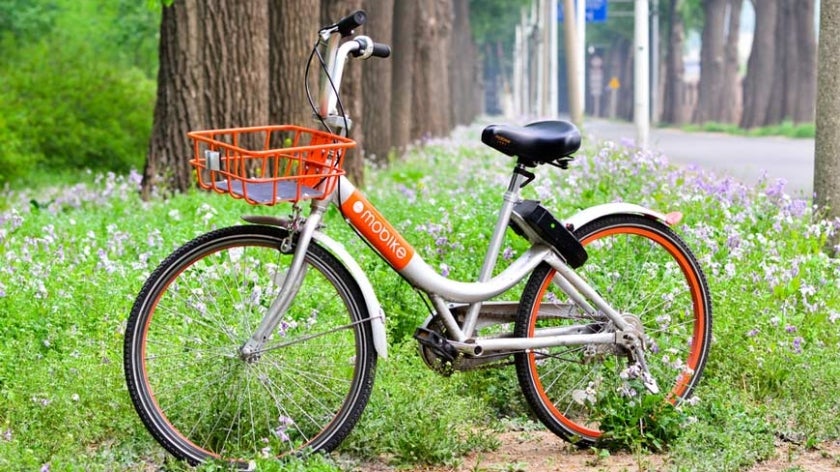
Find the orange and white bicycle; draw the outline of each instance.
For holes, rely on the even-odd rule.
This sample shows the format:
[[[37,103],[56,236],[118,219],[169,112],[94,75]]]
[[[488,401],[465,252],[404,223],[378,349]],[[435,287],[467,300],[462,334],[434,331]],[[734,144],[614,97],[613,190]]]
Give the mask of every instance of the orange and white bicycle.
[[[712,307],[707,283],[696,258],[671,228],[682,218],[679,213],[665,214],[633,204],[613,203],[587,208],[561,222],[537,201],[523,200],[519,191],[534,179],[533,168],[545,164],[565,168],[582,141],[577,128],[564,121],[541,121],[524,126],[492,125],[483,130],[482,142],[516,159],[478,279],[470,282],[452,280],[437,273],[344,175],[342,160],[353,142],[345,136],[350,123],[343,112],[338,94],[346,58],[388,57],[390,49],[352,31],[365,22],[361,11],[321,30],[313,54],[322,70],[319,101],[312,106],[327,132],[287,125],[192,132],[199,185],[259,205],[293,202],[290,218],[244,216],[248,224],[211,231],[189,242],[167,257],[146,281],[133,307],[125,334],[124,359],[128,389],[135,408],[148,430],[170,453],[193,464],[217,458],[248,469],[256,459],[303,451],[329,451],[337,447],[356,424],[371,395],[377,358],[387,356],[385,315],[369,278],[345,248],[322,231],[322,216],[333,203],[346,221],[403,278],[427,297],[434,312],[414,333],[427,365],[443,373],[514,362],[522,392],[538,418],[554,433],[579,445],[597,444],[603,433],[593,411],[600,397],[616,394],[630,377],[676,404],[690,396],[700,377],[711,345]],[[508,227],[531,242],[530,248],[499,273],[494,270]],[[524,280],[524,291],[507,303],[496,298]],[[311,202],[305,218],[297,203]]]

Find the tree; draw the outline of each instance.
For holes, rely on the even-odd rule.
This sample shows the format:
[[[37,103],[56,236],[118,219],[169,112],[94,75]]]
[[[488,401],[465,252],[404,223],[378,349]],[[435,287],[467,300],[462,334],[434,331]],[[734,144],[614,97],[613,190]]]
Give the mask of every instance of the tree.
[[[840,116],[837,112],[840,108],[840,58],[836,53],[840,48],[840,2],[822,2],[820,10],[820,27],[818,77],[819,91],[817,95],[814,183],[815,203],[829,220],[840,218]],[[840,234],[835,234],[833,241],[829,241],[835,255],[839,255]]]
[[[394,1],[392,48],[392,90],[391,113],[392,126],[391,137],[393,146],[399,151],[405,148],[409,143],[411,139],[412,109],[412,100],[414,85],[415,39],[412,34],[417,15],[417,1]]]
[[[201,89],[201,79],[199,58],[190,52],[201,47],[197,29],[191,20],[197,17],[197,0],[178,2],[163,8],[160,31],[158,86],[152,133],[143,174],[142,191],[144,198],[148,198],[154,187],[161,184],[172,190],[184,191],[191,186],[191,171],[185,160],[192,151],[186,137],[187,132],[203,124],[203,101],[194,99],[192,91]],[[160,181],[165,174],[167,182]]]
[[[317,31],[321,25],[319,9],[312,9],[310,0],[269,0],[269,69],[270,75],[269,88],[269,118],[273,124],[294,124],[304,126],[313,126],[313,116],[306,97],[304,72],[311,49],[317,40]],[[313,63],[313,69],[316,74],[320,69]]]
[[[813,120],[816,89],[816,42],[813,21],[815,14],[814,0],[752,0],[756,13],[756,28],[744,84],[744,113],[740,123],[743,128],[750,128],[779,123],[786,119],[798,122]]]
[[[668,7],[668,24],[665,57],[664,90],[663,94],[661,122],[681,124],[688,121],[684,99],[684,74],[685,68],[683,58],[683,49],[685,37],[684,23],[681,8],[684,0],[670,0]]]
[[[455,125],[471,123],[480,112],[481,90],[478,83],[478,61],[475,43],[471,37],[470,16],[470,2],[466,0],[453,0],[454,14],[453,32],[449,49],[449,76],[452,110],[451,123]]]
[[[365,127],[365,158],[380,164],[387,164],[388,155],[392,147],[392,121],[391,116],[392,98],[392,70],[393,59],[372,58],[364,65],[363,90],[363,112]],[[365,33],[377,42],[390,44],[392,40],[394,9],[394,0],[365,0],[365,9],[368,14],[368,21],[365,27]]]
[[[414,23],[415,41],[414,85],[413,90],[412,109],[413,119],[411,131],[412,139],[417,140],[432,136],[441,136],[450,131],[452,127],[450,112],[450,94],[448,78],[448,55],[447,51],[452,31],[453,14],[452,0],[418,0],[418,14]]]
[[[246,2],[228,2],[224,0],[180,0],[163,7],[159,53],[160,57],[157,97],[154,120],[142,185],[143,195],[148,197],[154,187],[161,186],[169,190],[183,191],[191,186],[192,176],[188,161],[192,151],[186,135],[189,130],[233,127],[266,123],[268,119],[268,8],[266,0]]]
[[[703,3],[705,15],[705,22],[702,35],[701,56],[701,71],[698,94],[698,102],[694,117],[694,122],[701,123],[711,121],[733,123],[738,120],[739,104],[737,86],[738,67],[737,46],[740,29],[740,12],[744,0],[705,0]]]

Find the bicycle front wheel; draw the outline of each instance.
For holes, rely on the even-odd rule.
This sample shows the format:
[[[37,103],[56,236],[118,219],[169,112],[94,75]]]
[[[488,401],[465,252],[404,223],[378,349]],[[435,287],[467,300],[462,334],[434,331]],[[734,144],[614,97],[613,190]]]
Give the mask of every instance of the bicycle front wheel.
[[[668,400],[676,404],[690,396],[700,377],[707,358],[711,337],[711,302],[706,280],[694,256],[678,236],[665,225],[641,216],[619,215],[597,220],[578,229],[575,234],[588,251],[588,262],[577,271],[602,297],[642,334],[646,345],[645,359],[651,373]],[[610,345],[583,345],[534,350],[516,355],[516,368],[521,389],[537,417],[554,433],[580,446],[596,445],[603,433],[598,419],[597,402],[606,395],[635,395],[627,389],[629,358],[626,349]],[[515,327],[516,337],[532,337],[540,329],[578,327],[590,332],[608,332],[615,329],[603,314],[589,315],[574,306],[554,282],[555,271],[544,263],[534,271],[524,290]],[[556,314],[540,316],[542,312]]]
[[[196,238],[171,254],[146,282],[133,307],[126,329],[124,351],[125,373],[130,396],[143,423],[158,442],[173,455],[194,464],[215,458],[245,469],[255,458],[278,456],[300,450],[327,451],[334,449],[354,427],[368,400],[372,388],[376,359],[366,303],[356,282],[335,257],[313,242],[307,251],[300,290],[259,356],[242,356],[239,349],[249,339],[279,291],[292,257],[279,249],[288,232],[268,226],[246,225],[217,230]]]

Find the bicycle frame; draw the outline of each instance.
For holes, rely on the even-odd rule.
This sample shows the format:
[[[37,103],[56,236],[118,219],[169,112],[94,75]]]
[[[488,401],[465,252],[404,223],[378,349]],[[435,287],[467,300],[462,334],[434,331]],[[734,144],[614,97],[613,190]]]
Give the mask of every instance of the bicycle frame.
[[[562,345],[617,344],[623,331],[630,327],[625,319],[564,261],[552,247],[537,242],[498,275],[492,276],[515,203],[521,202],[520,189],[526,180],[522,173],[514,172],[506,191],[478,279],[474,282],[455,281],[438,274],[345,176],[340,177],[333,199],[345,218],[391,267],[415,287],[426,293],[445,326],[452,345],[461,352],[475,356],[488,352],[528,350]],[[485,302],[512,288],[544,261],[556,271],[555,282],[577,307],[592,318],[609,320],[617,329],[608,333],[588,333],[585,325],[557,329],[539,330],[531,338],[518,338],[511,336],[475,337]],[[302,228],[286,228],[298,234],[293,261],[281,288],[281,293],[268,310],[261,324],[241,350],[243,356],[258,355],[297,293],[305,268],[303,262],[309,244],[314,239],[326,245],[349,269],[365,295],[372,322],[376,348],[381,357],[387,356],[383,313],[370,283],[358,265],[341,245],[317,231],[329,200],[313,200],[310,213]],[[341,44],[335,30],[321,30],[321,44],[326,47],[326,70],[322,76],[318,112],[323,122],[347,132],[336,110],[337,96],[347,55],[374,43],[369,38],[361,36]],[[583,211],[568,220],[576,227],[605,216],[615,214],[641,214],[673,225],[681,218],[680,214],[665,215],[637,205],[622,203],[601,205]],[[464,311],[463,322],[459,323],[451,307]],[[515,304],[508,304],[506,310],[515,311]],[[362,57],[370,57],[369,49]]]

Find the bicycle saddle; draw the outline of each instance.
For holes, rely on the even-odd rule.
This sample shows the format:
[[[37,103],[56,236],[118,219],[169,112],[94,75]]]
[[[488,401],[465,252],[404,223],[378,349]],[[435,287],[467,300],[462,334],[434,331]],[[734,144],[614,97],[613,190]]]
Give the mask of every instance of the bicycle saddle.
[[[554,161],[563,157],[569,156],[580,148],[581,142],[580,132],[574,124],[564,121],[554,120],[536,122],[523,126],[501,125],[490,125],[483,130],[481,138],[482,142],[506,155],[518,157],[523,164],[530,167]]]

